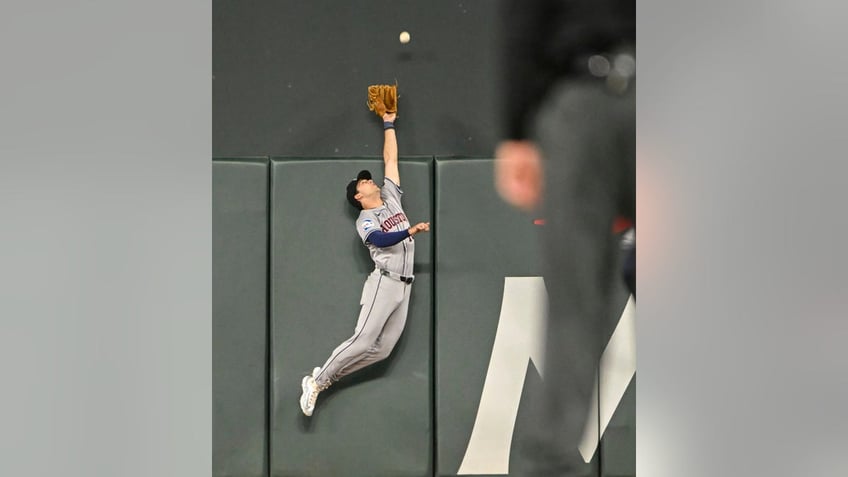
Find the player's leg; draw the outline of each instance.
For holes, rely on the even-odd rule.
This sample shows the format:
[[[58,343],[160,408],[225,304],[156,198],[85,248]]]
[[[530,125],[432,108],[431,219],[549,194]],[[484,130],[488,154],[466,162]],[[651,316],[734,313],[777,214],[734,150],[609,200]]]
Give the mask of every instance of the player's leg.
[[[303,412],[306,416],[311,416],[319,393],[346,374],[342,372],[352,362],[357,362],[370,353],[396,303],[391,305],[392,297],[397,295],[391,280],[378,274],[372,274],[366,281],[360,303],[361,307],[356,327],[352,336],[336,348],[322,367],[314,369],[311,375],[304,376],[301,382],[302,393],[300,397],[300,405]]]
[[[361,307],[354,334],[335,349],[321,368],[315,380],[321,388],[324,388],[353,371],[348,366],[359,361],[374,353],[375,345],[388,319],[400,301],[399,288],[404,284],[378,274],[371,274],[366,282],[361,303]]]
[[[375,362],[385,359],[390,355],[401,336],[405,327],[407,318],[412,285],[405,285],[403,288],[403,296],[402,301],[389,317],[385,325],[382,333],[378,341],[375,352]]]
[[[403,285],[402,293],[403,297],[399,304],[391,313],[386,321],[381,333],[368,353],[364,354],[358,361],[352,362],[345,368],[339,374],[346,375],[351,373],[387,358],[391,353],[399,339],[404,329],[408,312],[409,301],[411,293],[411,285]]]

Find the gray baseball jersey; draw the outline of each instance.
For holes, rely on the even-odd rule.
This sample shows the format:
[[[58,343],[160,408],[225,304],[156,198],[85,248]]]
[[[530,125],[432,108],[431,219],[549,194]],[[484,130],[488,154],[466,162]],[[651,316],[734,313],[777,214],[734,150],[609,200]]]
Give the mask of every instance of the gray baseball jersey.
[[[414,239],[410,237],[393,246],[384,248],[378,247],[368,242],[368,236],[375,231],[390,232],[407,230],[411,226],[402,208],[401,203],[402,189],[387,177],[381,190],[381,197],[384,203],[381,207],[361,211],[356,223],[357,232],[369,250],[371,257],[375,264],[376,268],[385,269],[405,276],[412,275],[414,252]]]
[[[414,256],[414,239],[409,237],[390,247],[378,247],[368,242],[368,236],[378,229],[384,232],[402,231],[410,228],[410,224],[401,206],[401,197],[403,193],[397,184],[386,178],[381,189],[382,207],[361,211],[356,223],[357,233],[368,248],[376,267],[366,280],[360,301],[361,308],[353,335],[338,346],[317,373],[312,374],[321,388],[328,386],[342,377],[388,357],[396,344],[405,326],[411,291],[411,284],[381,273],[381,269],[403,276],[412,276]]]

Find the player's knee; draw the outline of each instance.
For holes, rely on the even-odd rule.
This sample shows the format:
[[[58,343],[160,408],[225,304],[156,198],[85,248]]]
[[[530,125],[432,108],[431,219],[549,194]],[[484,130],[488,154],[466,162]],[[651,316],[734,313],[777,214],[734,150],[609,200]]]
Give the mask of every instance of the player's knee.
[[[373,343],[365,340],[359,340],[351,345],[348,351],[350,354],[359,355],[368,353],[370,354],[374,348]]]
[[[377,360],[382,360],[388,358],[391,354],[394,348],[395,342],[389,343],[384,342],[376,349],[374,355]]]

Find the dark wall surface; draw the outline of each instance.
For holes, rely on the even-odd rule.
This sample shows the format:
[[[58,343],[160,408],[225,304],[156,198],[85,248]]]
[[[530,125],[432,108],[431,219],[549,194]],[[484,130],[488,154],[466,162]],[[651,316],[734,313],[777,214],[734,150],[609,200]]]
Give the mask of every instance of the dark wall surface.
[[[380,155],[382,137],[376,116],[364,106],[368,84],[399,83],[399,109],[400,151],[406,155],[462,155],[491,156],[497,138],[496,55],[499,0],[435,0],[429,1],[391,0],[242,1],[214,0],[213,5],[213,156],[273,155],[334,156]],[[404,45],[398,39],[401,30],[411,33],[411,41]]]

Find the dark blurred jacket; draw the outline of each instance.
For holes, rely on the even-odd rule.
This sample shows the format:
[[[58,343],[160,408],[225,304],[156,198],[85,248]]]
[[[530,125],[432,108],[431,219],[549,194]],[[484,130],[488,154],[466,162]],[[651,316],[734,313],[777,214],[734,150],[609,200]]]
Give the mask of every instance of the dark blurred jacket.
[[[531,120],[550,89],[560,79],[585,76],[589,74],[586,62],[591,55],[609,53],[625,45],[635,45],[636,37],[635,17],[636,9],[635,0],[504,0],[502,51],[505,55],[501,60],[504,106],[502,139],[528,139]]]

